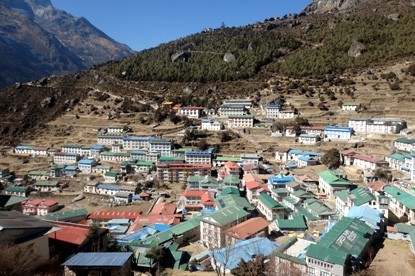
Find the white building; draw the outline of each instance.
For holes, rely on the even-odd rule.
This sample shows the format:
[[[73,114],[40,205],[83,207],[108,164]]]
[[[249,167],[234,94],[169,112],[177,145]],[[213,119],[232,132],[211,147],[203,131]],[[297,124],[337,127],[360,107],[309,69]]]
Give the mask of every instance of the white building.
[[[415,139],[407,138],[399,138],[394,141],[394,148],[397,150],[408,152],[412,152],[415,151]]]
[[[245,115],[248,113],[246,109],[243,105],[229,105],[223,104],[219,109],[218,114],[219,112],[219,116],[223,117],[230,116],[241,115]]]
[[[127,136],[122,139],[122,143],[123,149],[128,151],[132,150],[149,149],[150,147],[150,141],[154,140],[156,138],[152,137],[137,137]]]
[[[228,127],[231,128],[248,128],[253,127],[254,117],[255,116],[249,115],[233,115],[228,117]]]
[[[112,167],[111,166],[103,165],[97,165],[92,168],[92,173],[104,175],[107,172],[112,170]]]
[[[97,139],[97,143],[103,145],[108,145],[117,144],[122,144],[124,135],[121,133],[111,133],[107,134],[99,134]]]
[[[59,153],[55,153],[53,160],[54,163],[57,164],[74,164],[78,162],[79,159],[80,161],[80,155],[75,153],[69,153],[57,152]]]
[[[353,132],[353,128],[349,127],[335,126],[328,126],[324,128],[324,139],[327,140],[347,140],[351,139],[351,136]]]
[[[250,109],[252,106],[252,100],[248,99],[231,99],[229,100],[225,100],[224,99],[223,104],[230,105],[244,106],[246,109]]]
[[[280,111],[281,107],[279,104],[270,104],[266,106],[266,117],[269,118],[278,118],[279,116]]]
[[[83,159],[78,162],[78,169],[83,173],[92,173],[92,168],[97,164],[96,160],[92,159]]]
[[[169,156],[171,155],[171,151],[173,147],[173,141],[169,139],[155,139],[150,141],[150,152],[156,152],[160,153],[161,156]]]
[[[31,155],[33,151],[34,147],[35,148],[34,146],[26,145],[19,145],[15,147],[14,151],[16,154],[27,155]]]
[[[63,145],[62,148],[62,152],[69,153],[74,153],[80,155],[82,155],[82,149],[83,145],[72,145],[66,144],[68,145]]]
[[[100,155],[100,159],[103,161],[115,162],[119,162],[126,161],[130,159],[130,155],[129,153],[113,152],[102,152]]]
[[[319,136],[315,135],[305,134],[301,134],[298,139],[299,143],[304,144],[316,144],[318,142],[319,138]]]
[[[354,158],[353,165],[362,169],[368,170],[376,170],[377,168],[381,168],[388,167],[388,162],[380,158],[375,158],[371,156],[367,155],[362,155],[356,154],[352,157]]]
[[[278,118],[281,119],[292,119],[294,118],[296,113],[295,112],[294,110],[280,110],[279,113]]]
[[[406,128],[406,122],[402,120],[393,118],[374,118],[370,119],[360,118],[354,118],[349,120],[349,127],[353,128],[354,132],[377,133],[385,133],[394,134],[399,133],[402,129]]]
[[[185,152],[185,162],[188,164],[211,164],[212,162],[212,156],[214,149],[212,148],[205,151],[197,150],[189,150]]]
[[[342,110],[345,111],[356,111],[360,106],[360,104],[358,103],[343,103],[342,106]]]
[[[218,131],[223,129],[223,127],[222,123],[214,121],[213,119],[204,119],[206,120],[202,120],[201,125],[201,129],[203,130],[214,131]]]
[[[200,222],[200,241],[209,249],[216,249],[221,248],[226,245],[225,231],[230,228],[244,221],[249,217],[249,213],[244,210],[240,207],[235,205],[236,206],[229,206],[214,212],[202,218]]]
[[[201,117],[204,108],[203,107],[189,106],[187,107],[181,107],[178,111],[178,115],[181,116],[185,116],[189,118],[196,118],[196,119]]]
[[[113,134],[114,133],[121,133],[121,134],[127,129],[126,126],[108,126],[107,129],[107,133]]]

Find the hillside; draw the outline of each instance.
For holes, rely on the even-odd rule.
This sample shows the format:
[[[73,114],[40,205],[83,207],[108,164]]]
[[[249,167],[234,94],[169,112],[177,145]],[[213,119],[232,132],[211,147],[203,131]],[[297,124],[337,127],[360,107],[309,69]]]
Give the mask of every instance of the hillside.
[[[51,78],[44,82],[34,82],[13,87],[0,91],[0,117],[4,118],[0,131],[4,146],[32,140],[38,133],[42,133],[40,139],[49,139],[48,135],[55,130],[49,124],[58,125],[75,124],[77,115],[82,119],[82,126],[77,131],[93,128],[98,122],[112,124],[119,119],[107,120],[111,114],[119,114],[120,122],[126,123],[130,117],[143,130],[151,128],[150,118],[156,106],[166,99],[190,105],[203,105],[217,108],[224,98],[250,96],[257,107],[273,100],[285,100],[286,104],[298,109],[301,115],[314,124],[345,124],[348,116],[370,117],[377,116],[400,117],[407,120],[410,126],[413,122],[411,105],[415,95],[413,87],[414,77],[406,71],[414,61],[415,33],[411,30],[415,22],[415,10],[410,1],[362,1],[351,9],[305,12],[280,18],[273,18],[241,28],[220,28],[185,37],[136,54],[117,62],[109,62],[78,74]],[[355,101],[364,103],[366,110],[359,114],[345,114],[340,111],[339,105],[341,101]],[[357,57],[348,56],[348,51],[354,41],[360,41],[367,48]],[[112,97],[97,102],[95,93],[106,93]],[[149,115],[136,112],[146,110],[151,106]],[[395,76],[385,78],[392,71]],[[379,148],[381,153],[387,148]],[[270,146],[268,141],[263,146]]]
[[[228,81],[251,78],[261,73],[277,74],[300,77],[324,77],[324,74],[341,73],[348,69],[359,69],[381,64],[389,60],[410,55],[415,51],[415,33],[412,26],[415,21],[415,7],[407,0],[389,1],[380,0],[366,1],[319,1],[315,8],[312,3],[303,13],[285,16],[281,18],[270,18],[261,23],[257,23],[240,28],[220,28],[185,37],[136,54],[107,68],[109,72],[127,80],[156,81]],[[362,54],[358,57],[347,53],[354,42],[362,43]],[[225,53],[233,55],[234,61],[224,61]],[[335,8],[333,2],[341,2],[340,10]]]
[[[96,28],[84,18],[77,18],[63,11],[54,8],[49,0],[8,0],[0,2],[0,69],[0,88],[18,82],[23,82],[50,76],[54,74],[72,73],[110,60],[116,60],[133,53],[130,48],[115,41]]]

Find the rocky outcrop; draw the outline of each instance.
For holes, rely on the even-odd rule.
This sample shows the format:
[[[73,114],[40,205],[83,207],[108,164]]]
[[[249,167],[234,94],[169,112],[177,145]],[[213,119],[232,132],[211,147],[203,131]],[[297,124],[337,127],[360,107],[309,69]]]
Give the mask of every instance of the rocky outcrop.
[[[355,6],[360,3],[360,0],[313,0],[313,1],[310,5],[305,8],[304,12],[309,13],[321,13],[328,12],[334,10],[344,10],[349,9]]]
[[[358,41],[354,41],[350,47],[348,51],[348,56],[356,58],[362,55],[367,49],[366,45]]]

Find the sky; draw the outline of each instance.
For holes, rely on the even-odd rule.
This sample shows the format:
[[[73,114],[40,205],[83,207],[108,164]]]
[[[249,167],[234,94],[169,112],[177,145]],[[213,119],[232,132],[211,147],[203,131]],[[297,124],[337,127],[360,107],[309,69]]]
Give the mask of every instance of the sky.
[[[308,5],[313,0],[175,0],[55,0],[51,0],[54,6],[71,14],[78,17],[83,16],[99,29],[117,41],[126,44],[135,51],[151,48],[163,43],[168,42],[187,35],[199,32],[206,28],[219,28],[222,22],[229,27],[246,25],[272,17],[282,16],[291,13],[298,13]]]

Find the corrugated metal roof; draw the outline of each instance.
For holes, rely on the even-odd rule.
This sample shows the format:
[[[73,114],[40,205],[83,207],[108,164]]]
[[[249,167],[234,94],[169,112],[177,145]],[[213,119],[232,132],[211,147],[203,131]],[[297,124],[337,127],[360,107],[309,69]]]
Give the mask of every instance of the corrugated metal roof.
[[[72,267],[75,266],[80,266],[85,267],[89,266],[110,267],[120,267],[124,265],[131,257],[133,253],[129,252],[127,253],[121,252],[123,253],[117,252],[101,252],[97,253],[79,253],[74,256],[65,262],[63,265]]]

